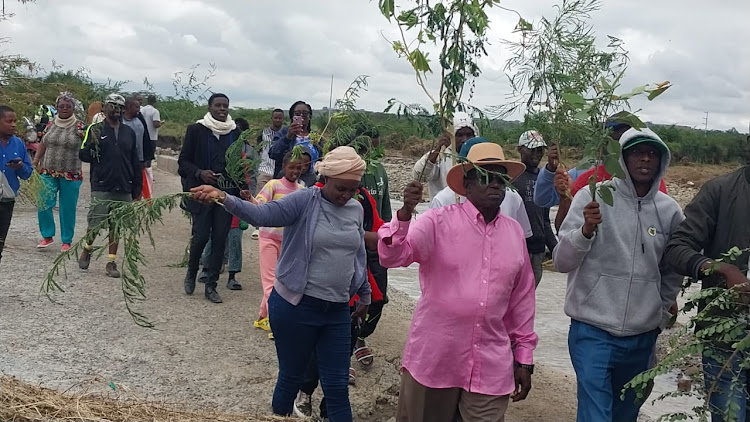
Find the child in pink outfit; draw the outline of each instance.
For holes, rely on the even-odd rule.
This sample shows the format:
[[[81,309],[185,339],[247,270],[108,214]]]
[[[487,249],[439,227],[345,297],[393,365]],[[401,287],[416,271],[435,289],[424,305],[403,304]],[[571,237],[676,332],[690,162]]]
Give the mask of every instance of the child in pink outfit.
[[[260,306],[259,317],[254,323],[255,327],[270,331],[267,302],[276,280],[275,270],[282,246],[283,228],[275,228],[261,227],[259,233],[260,273],[264,292],[262,301]],[[264,203],[280,199],[289,194],[305,187],[297,182],[302,170],[302,159],[291,160],[291,151],[284,156],[283,167],[284,176],[280,179],[273,179],[266,184],[256,197],[257,203]]]

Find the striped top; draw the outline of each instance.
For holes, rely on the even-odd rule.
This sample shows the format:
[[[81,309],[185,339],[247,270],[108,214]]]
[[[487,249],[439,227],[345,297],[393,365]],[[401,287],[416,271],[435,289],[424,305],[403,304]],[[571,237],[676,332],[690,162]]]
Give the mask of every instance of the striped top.
[[[256,198],[259,203],[264,203],[280,199],[296,190],[304,189],[304,186],[298,183],[292,182],[284,177],[280,179],[274,179],[269,181],[258,194]],[[258,230],[261,237],[281,240],[283,236],[283,227],[262,227]]]
[[[279,135],[279,131],[274,131],[271,127],[267,127],[263,132],[261,136],[261,161],[259,167],[259,172],[263,174],[273,175],[275,171],[275,161],[269,157],[269,151],[274,141]]]

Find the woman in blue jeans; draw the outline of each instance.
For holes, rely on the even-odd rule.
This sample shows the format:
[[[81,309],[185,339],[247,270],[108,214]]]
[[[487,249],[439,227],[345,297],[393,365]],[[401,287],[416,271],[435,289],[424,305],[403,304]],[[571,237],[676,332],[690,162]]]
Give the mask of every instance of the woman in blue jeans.
[[[314,351],[317,355],[320,379],[327,402],[328,417],[331,422],[348,422],[353,419],[348,394],[348,382],[352,319],[364,318],[371,300],[371,291],[367,279],[362,206],[353,198],[366,167],[365,163],[351,147],[339,147],[328,153],[322,162],[316,165],[317,172],[327,180],[325,186],[299,190],[279,200],[260,205],[252,204],[210,186],[202,186],[192,189],[194,200],[205,203],[216,202],[224,205],[227,211],[257,227],[286,227],[276,271],[277,279],[268,302],[270,323],[273,330],[279,365],[279,372],[272,403],[274,413],[285,417],[292,414],[294,401],[301,386],[305,370]],[[358,307],[350,314],[349,301],[357,293],[360,299]]]

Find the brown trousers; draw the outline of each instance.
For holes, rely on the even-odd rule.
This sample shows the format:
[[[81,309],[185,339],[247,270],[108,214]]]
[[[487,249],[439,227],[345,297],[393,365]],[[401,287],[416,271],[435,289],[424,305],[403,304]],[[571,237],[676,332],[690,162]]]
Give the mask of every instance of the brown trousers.
[[[425,387],[415,380],[407,370],[403,370],[401,381],[396,420],[398,422],[456,422],[504,422],[504,416],[509,404],[509,396],[492,396],[468,392],[460,388],[452,388],[438,389]]]

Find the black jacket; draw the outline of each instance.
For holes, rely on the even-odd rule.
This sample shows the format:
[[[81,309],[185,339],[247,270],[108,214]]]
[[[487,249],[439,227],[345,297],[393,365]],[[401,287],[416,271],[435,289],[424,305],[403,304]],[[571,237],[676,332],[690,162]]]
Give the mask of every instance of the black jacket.
[[[665,260],[679,274],[701,280],[702,289],[717,287],[726,287],[726,282],[718,274],[706,275],[700,271],[700,267],[711,259],[723,258],[721,254],[736,246],[742,249],[750,247],[750,224],[748,220],[750,205],[750,165],[706,182],[699,192],[685,208],[685,218],[673,232],[665,250]],[[749,253],[745,251],[734,263],[743,273],[747,273]],[[710,311],[712,315],[730,316],[731,311],[718,309]],[[697,322],[696,329],[701,330],[712,323],[706,322]],[[717,339],[715,342],[727,348],[731,344]],[[700,309],[705,308],[706,302],[702,300],[699,304]],[[716,336],[723,335],[717,332]]]
[[[225,168],[226,162],[226,151],[235,140],[236,136],[234,131],[217,139],[209,129],[199,123],[195,123],[188,126],[178,161],[178,172],[182,179],[183,190],[188,192],[191,188],[205,184],[200,177],[200,171],[209,170],[223,175],[226,180],[230,180]],[[238,195],[239,189],[226,189],[229,194]]]
[[[736,246],[742,249],[750,247],[750,225],[748,221],[750,206],[750,165],[706,182],[699,192],[685,208],[685,219],[672,234],[666,247],[665,254],[668,263],[680,274],[703,280],[702,288],[725,286],[725,282],[717,276],[706,276],[700,272],[700,266],[710,259],[721,258],[723,253]],[[750,254],[744,252],[735,263],[741,271],[746,272]]]
[[[143,183],[142,168],[136,145],[136,133],[129,127],[121,123],[118,128],[119,136],[115,136],[115,129],[106,121],[91,125],[87,128],[82,147],[79,153],[79,158],[84,162],[91,163],[90,170],[91,187],[92,191],[110,192],[128,192],[135,198],[141,196]]]

